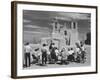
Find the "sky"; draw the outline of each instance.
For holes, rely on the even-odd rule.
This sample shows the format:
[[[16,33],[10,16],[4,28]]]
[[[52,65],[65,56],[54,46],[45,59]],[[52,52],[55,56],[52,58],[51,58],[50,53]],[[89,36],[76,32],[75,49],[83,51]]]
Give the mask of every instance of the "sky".
[[[80,35],[81,38],[84,34],[85,34],[90,31],[90,24],[91,14],[87,13],[77,13],[73,12],[75,13],[71,12],[62,12],[46,11],[41,11],[27,10],[23,10],[23,24],[24,36],[24,40],[31,41],[35,38],[36,39],[40,39],[42,37],[49,37],[51,35],[52,29],[52,22],[54,18],[56,18],[60,20],[61,21],[62,21],[61,23],[63,24],[64,21],[69,21],[67,22],[73,21],[77,21],[78,23],[78,31]]]

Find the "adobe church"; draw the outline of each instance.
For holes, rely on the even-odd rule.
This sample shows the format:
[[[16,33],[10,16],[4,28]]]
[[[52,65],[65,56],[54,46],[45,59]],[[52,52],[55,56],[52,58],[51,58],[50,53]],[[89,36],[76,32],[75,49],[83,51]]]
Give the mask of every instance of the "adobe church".
[[[78,42],[79,38],[78,40],[78,30],[77,21],[70,21],[62,20],[55,18],[52,23],[52,28],[53,26],[52,30],[51,37],[46,37],[41,39],[41,44],[46,43],[46,44],[50,44],[50,40],[54,43],[56,44],[54,45],[60,49],[64,47],[66,48],[67,47],[74,47],[76,42]],[[70,25],[67,25],[68,24]]]

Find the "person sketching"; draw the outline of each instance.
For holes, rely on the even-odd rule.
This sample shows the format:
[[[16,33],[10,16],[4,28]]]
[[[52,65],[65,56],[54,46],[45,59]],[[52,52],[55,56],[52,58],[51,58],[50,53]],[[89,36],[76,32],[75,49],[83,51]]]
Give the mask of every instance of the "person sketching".
[[[68,60],[72,62],[73,61],[75,61],[74,56],[73,57],[74,52],[73,48],[70,48],[68,51],[69,57],[68,55]]]

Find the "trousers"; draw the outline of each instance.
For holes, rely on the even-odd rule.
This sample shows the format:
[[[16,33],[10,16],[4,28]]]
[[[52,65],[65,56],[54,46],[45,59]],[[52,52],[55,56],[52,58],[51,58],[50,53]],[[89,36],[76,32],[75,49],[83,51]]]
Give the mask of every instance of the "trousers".
[[[28,67],[29,66],[30,68],[30,63],[31,65],[30,60],[30,53],[25,53],[25,66]]]

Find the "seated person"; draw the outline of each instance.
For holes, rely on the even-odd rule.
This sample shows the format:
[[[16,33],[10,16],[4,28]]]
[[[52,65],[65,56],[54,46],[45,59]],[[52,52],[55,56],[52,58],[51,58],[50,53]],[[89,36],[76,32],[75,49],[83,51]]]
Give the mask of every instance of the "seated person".
[[[33,60],[33,62],[38,62],[38,54],[39,48],[36,48],[38,49],[33,50],[32,54]]]
[[[71,49],[68,49],[68,55],[69,53],[68,60],[69,61],[75,61],[74,54],[73,56],[74,52],[73,48],[69,48]]]

